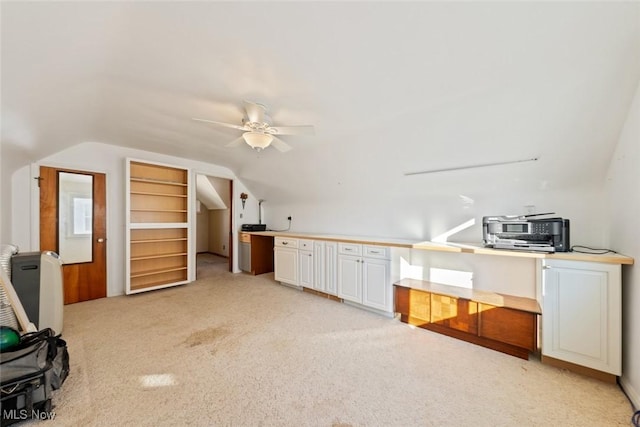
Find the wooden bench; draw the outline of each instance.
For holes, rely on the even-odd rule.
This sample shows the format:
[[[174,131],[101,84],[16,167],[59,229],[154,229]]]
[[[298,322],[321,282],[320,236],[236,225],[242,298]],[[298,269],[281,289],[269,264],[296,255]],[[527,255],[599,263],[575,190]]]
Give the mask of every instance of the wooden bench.
[[[403,279],[395,284],[395,312],[400,314],[400,321],[479,345],[528,360],[529,353],[537,350],[537,319],[541,312],[538,302],[534,299],[501,294],[446,285],[412,279]]]

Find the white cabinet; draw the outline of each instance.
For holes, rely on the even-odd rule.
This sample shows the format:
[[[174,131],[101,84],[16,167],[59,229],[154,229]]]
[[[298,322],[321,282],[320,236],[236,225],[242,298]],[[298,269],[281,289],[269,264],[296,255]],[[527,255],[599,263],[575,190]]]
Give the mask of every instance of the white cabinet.
[[[314,276],[313,289],[331,295],[337,295],[337,243],[328,241],[314,241]]]
[[[325,292],[331,295],[337,295],[337,250],[338,246],[336,242],[325,242],[324,253],[324,284]]]
[[[392,312],[393,308],[392,299],[392,287],[390,281],[390,259],[389,248],[380,246],[338,243],[338,265],[337,272],[338,296],[346,300],[387,312]]]
[[[298,244],[298,239],[291,239],[276,237],[274,241],[274,277],[276,281],[293,285],[297,285],[298,281],[298,271],[299,267],[298,250],[297,248]]]
[[[621,265],[613,264],[545,259],[540,262],[541,269],[542,325],[542,355],[618,376],[621,375]]]
[[[242,271],[249,272],[251,271],[251,244],[246,242],[240,242],[239,247],[239,266]]]
[[[299,263],[298,280],[297,285],[308,288],[313,288],[314,282],[314,264],[313,241],[307,240],[299,240],[298,245],[298,257]]]
[[[364,305],[384,311],[392,311],[392,288],[390,284],[390,264],[388,260],[369,258],[364,257],[362,265],[363,269],[362,281],[363,285],[362,299]]]
[[[338,254],[338,296],[346,300],[362,304],[362,262],[361,257],[350,255]]]
[[[315,241],[313,246],[314,248],[313,254],[314,266],[314,272],[313,289],[322,292],[326,292],[325,256],[325,248],[326,243],[323,241]]]

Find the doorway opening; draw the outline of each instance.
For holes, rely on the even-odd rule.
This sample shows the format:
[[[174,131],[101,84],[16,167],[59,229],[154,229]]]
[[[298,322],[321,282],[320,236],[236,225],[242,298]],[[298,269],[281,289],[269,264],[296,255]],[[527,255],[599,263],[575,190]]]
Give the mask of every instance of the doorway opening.
[[[232,233],[232,225],[233,211],[232,206],[233,180],[200,174],[196,174],[196,225],[195,229],[196,243],[196,279],[205,278],[224,271],[232,271],[233,260]]]

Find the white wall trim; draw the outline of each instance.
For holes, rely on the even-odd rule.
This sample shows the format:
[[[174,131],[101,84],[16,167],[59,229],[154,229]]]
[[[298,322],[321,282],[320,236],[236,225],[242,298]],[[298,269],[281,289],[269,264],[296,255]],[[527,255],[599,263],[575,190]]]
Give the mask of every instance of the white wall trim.
[[[619,383],[622,388],[634,407],[634,410],[640,410],[640,392],[634,389],[632,385],[624,377],[620,377]]]

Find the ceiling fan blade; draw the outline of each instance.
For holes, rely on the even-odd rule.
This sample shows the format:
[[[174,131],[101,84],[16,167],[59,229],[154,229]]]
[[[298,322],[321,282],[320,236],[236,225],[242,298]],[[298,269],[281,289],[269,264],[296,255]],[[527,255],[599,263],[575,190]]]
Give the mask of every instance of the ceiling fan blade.
[[[261,123],[265,122],[266,107],[264,105],[248,101],[243,101],[245,109],[247,113],[247,117],[249,120],[249,122]]]
[[[251,130],[243,126],[227,123],[214,121],[205,119],[196,118],[192,118],[192,120],[204,122],[212,124],[231,128],[244,131]]]
[[[275,137],[273,137],[273,141],[272,139],[271,145],[281,152],[286,152],[292,149],[292,147],[280,139]]]
[[[315,134],[315,130],[313,126],[309,125],[302,125],[298,126],[275,126],[269,127],[268,132],[277,135],[311,135]]]
[[[244,137],[240,137],[225,145],[225,147],[236,147],[240,145],[245,142],[243,138]]]

